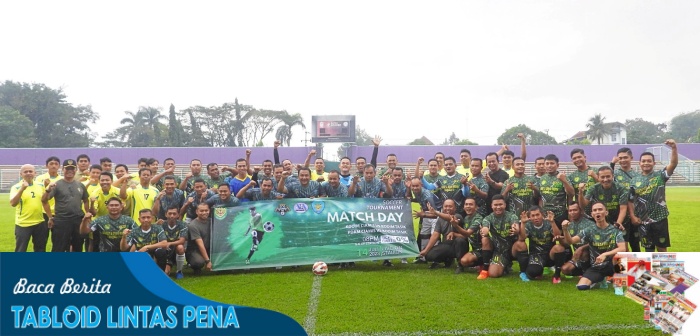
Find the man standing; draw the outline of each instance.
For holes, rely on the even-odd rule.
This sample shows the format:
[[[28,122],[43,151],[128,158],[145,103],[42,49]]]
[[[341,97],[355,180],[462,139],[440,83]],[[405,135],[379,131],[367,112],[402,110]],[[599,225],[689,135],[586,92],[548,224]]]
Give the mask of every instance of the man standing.
[[[10,197],[10,205],[16,208],[15,215],[15,239],[16,241],[15,252],[26,252],[31,238],[33,244],[33,250],[36,252],[45,252],[49,234],[48,224],[44,217],[43,210],[42,197],[45,191],[43,184],[34,182],[35,170],[33,165],[26,164],[21,167],[20,171],[21,181],[16,184],[11,188]]]
[[[674,171],[678,163],[678,152],[675,140],[669,139],[664,142],[671,148],[671,155],[669,164],[662,170],[654,171],[655,161],[654,155],[649,152],[641,153],[640,161],[641,174],[632,179],[630,190],[631,197],[630,204],[632,208],[630,215],[632,224],[639,226],[641,242],[647,252],[666,252],[671,245],[668,227],[668,217],[669,213],[665,197],[665,185]]]
[[[471,168],[471,160],[472,162],[471,152],[467,149],[462,149],[460,152],[460,164],[457,166],[456,171],[461,174],[467,176],[469,180],[471,180],[473,176],[472,177]]]
[[[325,162],[323,158],[316,158],[314,162],[314,168],[315,168],[311,173],[311,179],[320,183],[328,180],[328,173],[324,171],[325,167]]]
[[[443,204],[443,208],[441,212],[437,212],[434,208],[430,207],[430,213],[438,218],[433,228],[429,242],[420,252],[420,256],[425,257],[426,260],[432,262],[430,269],[438,268],[439,263],[444,263],[445,268],[449,268],[453,263],[454,259],[460,260],[468,251],[468,243],[465,236],[459,233],[455,233],[453,225],[461,226],[462,216],[456,213],[456,203],[451,199],[447,199]],[[461,265],[458,265],[456,273],[461,273]]]
[[[184,192],[177,188],[177,182],[175,176],[169,175],[163,178],[163,190],[159,192],[153,205],[152,209],[154,214],[158,220],[167,220],[167,209],[173,206],[181,209],[186,202]]]
[[[489,187],[482,173],[483,163],[480,158],[474,158],[471,162],[470,172],[471,179],[468,180],[467,187],[469,188],[471,196],[475,199],[477,206],[477,211],[482,217],[487,215],[489,212],[487,208],[490,208],[490,203],[487,203]]]
[[[489,170],[485,175],[485,179],[489,187],[488,194],[487,204],[491,204],[491,199],[492,201],[494,195],[500,195],[505,181],[510,177],[508,173],[503,170],[499,167],[498,158],[498,154],[494,152],[486,154],[486,163]],[[492,211],[489,209],[489,213]]]
[[[100,164],[103,172],[112,172],[112,163],[111,159],[107,157],[104,157],[100,159]]]
[[[202,165],[201,160],[197,159],[192,159],[190,165],[190,172],[186,174],[185,179],[183,179],[178,188],[182,190],[186,193],[184,194],[189,194],[194,191],[194,181],[198,179],[202,179],[204,177],[201,175]]]
[[[91,161],[88,155],[86,154],[80,154],[77,158],[77,168],[78,170],[77,177],[81,182],[89,179],[89,170]]]
[[[155,174],[151,180],[151,185],[155,186],[157,189],[162,190],[164,189],[164,177],[169,176],[173,176],[176,182],[176,188],[180,186],[182,179],[178,176],[173,174],[176,166],[174,159],[170,158],[165,158],[163,167],[164,171],[162,172]]]
[[[578,290],[587,290],[591,288],[592,284],[605,281],[605,277],[610,276],[614,273],[612,260],[615,254],[619,252],[624,252],[626,248],[622,232],[606,222],[607,211],[604,204],[597,202],[592,205],[592,215],[596,224],[583,230],[577,235],[572,237],[568,229],[569,221],[565,219],[562,223],[565,241],[569,244],[588,244],[589,256],[591,266],[585,270],[577,285]]]
[[[59,173],[61,163],[58,157],[52,156],[46,159],[46,168],[48,172],[40,175],[35,178],[35,182],[41,184],[46,188],[52,183],[54,183],[63,178]],[[56,200],[52,199],[48,201],[50,212],[45,212],[45,219],[48,223],[48,218],[53,217],[55,213],[55,201]]]
[[[534,205],[538,204],[537,200],[536,187],[537,182],[534,177],[525,175],[525,163],[524,159],[518,157],[512,160],[514,169],[514,175],[509,178],[505,183],[505,188],[503,188],[502,194],[507,201],[508,210],[516,214],[519,214],[530,209]]]
[[[633,177],[634,178],[640,174],[632,168],[633,153],[630,148],[626,147],[619,148],[616,155],[609,166],[614,170],[614,180],[629,191]],[[640,234],[637,225],[631,225],[630,212],[628,209],[627,215],[623,223],[622,223],[625,229],[625,238],[632,252],[640,252]],[[615,170],[615,164],[619,162],[619,167]]]
[[[194,181],[194,191],[188,195],[188,197],[185,203],[182,207],[180,211],[181,214],[185,214],[185,221],[189,223],[191,221],[198,217],[197,209],[199,204],[206,203],[207,200],[215,196],[215,193],[207,188],[206,182],[202,179],[198,179]]]
[[[466,176],[456,172],[456,163],[454,157],[449,157],[444,160],[444,169],[447,174],[438,176],[436,184],[439,190],[436,194],[440,197],[443,202],[448,199],[455,201],[455,211],[461,215],[462,211],[463,203],[464,198],[469,195],[469,189],[467,186],[468,182]]]
[[[210,258],[210,243],[211,239],[210,218],[209,219],[210,209],[206,204],[203,203],[198,205],[196,210],[197,218],[191,221],[188,225],[188,241],[186,251],[186,258],[191,268],[197,273],[201,272],[202,267],[211,270],[212,268],[212,264]]]
[[[411,201],[416,202],[421,206],[419,211],[414,210],[413,215],[414,218],[419,218],[419,231],[417,239],[418,245],[421,249],[426,246],[431,236],[434,225],[437,220],[436,216],[430,213],[429,208],[439,209],[436,206],[437,196],[422,186],[421,178],[417,177],[413,177],[411,180]],[[425,258],[418,256],[414,262],[425,262]]]
[[[299,183],[287,186],[285,186],[285,182],[288,177],[289,172],[284,172],[283,177],[278,183],[278,192],[285,194],[289,197],[304,198],[315,198],[320,196],[320,183],[311,179],[311,173],[310,169],[306,167],[303,167],[298,170],[298,177]]]
[[[547,212],[552,211],[555,216],[555,224],[560,227],[562,221],[566,219],[567,215],[567,204],[574,192],[574,190],[565,174],[558,171],[559,163],[559,159],[554,154],[550,154],[545,157],[545,165],[547,173],[540,178],[539,186],[540,200],[540,207]]]
[[[382,176],[381,180],[375,176],[375,167],[370,164],[367,164],[364,169],[364,175],[362,179],[357,176],[354,177],[349,189],[348,193],[358,198],[390,198],[393,194],[388,176]]]
[[[206,200],[205,203],[212,208],[227,207],[232,207],[237,206],[241,203],[237,197],[233,197],[231,193],[230,186],[227,184],[220,184],[217,191],[219,193],[211,197]],[[252,180],[251,183],[255,183]]]
[[[102,172],[99,176],[99,183],[100,189],[96,190],[90,194],[90,207],[89,211],[95,215],[95,218],[108,215],[109,211],[108,206],[108,201],[114,197],[119,198],[120,194],[120,189],[113,186],[113,177],[111,173],[107,172]]]
[[[539,180],[542,176],[546,174],[545,162],[545,158],[543,157],[537,157],[535,161],[535,171],[534,177]]]
[[[339,173],[340,179],[340,183],[346,186],[348,188],[350,184],[352,179],[351,168],[351,160],[347,157],[342,157],[339,163],[339,167],[340,171]]]
[[[85,187],[76,178],[76,174],[77,168],[75,160],[70,159],[63,161],[63,179],[57,181],[49,185],[46,193],[42,194],[42,202],[46,212],[50,214],[50,209],[48,203],[49,199],[55,199],[55,216],[48,219],[48,228],[53,228],[52,233],[52,252],[67,252],[72,250],[72,252],[82,252],[83,239],[80,234],[80,224],[84,215],[83,209],[89,209],[89,196]]]
[[[245,198],[251,201],[270,200],[280,199],[285,196],[272,189],[274,188],[272,179],[267,178],[263,178],[260,182],[260,188],[255,188],[257,182],[252,181],[247,185],[240,190],[236,196],[239,199]]]
[[[217,163],[209,163],[206,167],[208,176],[205,181],[207,185],[212,191],[217,192],[219,186],[223,184],[228,184],[231,174],[229,171],[220,171]],[[270,166],[269,173],[271,173],[272,163],[270,160]]]
[[[117,197],[112,197],[107,200],[106,208],[108,212],[107,215],[94,218],[91,213],[87,213],[81,222],[80,233],[85,235],[91,232],[100,238],[96,239],[99,243],[97,247],[97,251],[102,252],[121,252],[120,244],[124,230],[136,228],[136,224],[131,217],[121,214],[123,207],[121,200]]]
[[[593,169],[587,165],[586,157],[583,149],[576,148],[571,151],[571,158],[572,162],[578,169],[567,176],[569,182],[574,189],[574,201],[578,202],[578,196],[580,192],[580,186],[583,185],[585,190],[584,191],[592,187],[596,183],[598,178]]]
[[[515,173],[513,166],[513,160],[515,156],[514,152],[509,149],[508,145],[503,145],[503,148],[498,152],[501,153],[501,158],[503,166],[503,170],[508,173],[509,177],[513,177]],[[517,136],[520,140],[521,144],[521,153],[520,157],[525,161],[527,156],[526,145],[526,139],[523,133],[518,133]]]
[[[132,178],[131,175],[125,175],[118,181],[120,184],[120,196],[123,201],[128,201],[131,207],[131,216],[134,221],[138,221],[140,217],[140,211],[146,209],[151,210],[159,193],[158,189],[150,185],[151,177],[151,169],[146,167],[147,168],[141,168],[138,173],[140,184],[140,186],[133,189],[128,187],[128,183],[124,183]]]
[[[237,195],[240,190],[251,182],[252,178],[247,172],[248,166],[246,159],[240,158],[235,163],[237,174],[229,179],[229,184],[232,195]],[[246,202],[250,200],[243,198],[239,201]]]
[[[579,188],[579,194],[578,198],[581,209],[586,209],[592,202],[597,201],[603,202],[606,206],[608,213],[607,221],[626,233],[626,229],[623,225],[627,212],[627,206],[629,198],[628,189],[619,184],[613,180],[613,173],[611,168],[607,166],[599,167],[598,173],[598,177],[600,181],[590,188],[586,188],[585,182],[580,183]],[[584,188],[586,190],[584,195]]]

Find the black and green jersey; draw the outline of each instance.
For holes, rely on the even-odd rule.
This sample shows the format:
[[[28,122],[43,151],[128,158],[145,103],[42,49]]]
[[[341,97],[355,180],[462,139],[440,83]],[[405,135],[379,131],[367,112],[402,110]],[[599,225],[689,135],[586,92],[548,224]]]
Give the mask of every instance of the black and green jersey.
[[[167,238],[161,226],[159,225],[152,225],[148,230],[144,231],[141,226],[137,226],[133,228],[127,239],[129,246],[136,246],[136,250],[140,249],[146,245],[151,245],[167,239]]]
[[[598,183],[591,188],[588,189],[585,196],[585,199],[592,203],[595,202],[603,202],[605,205],[608,212],[606,219],[609,223],[613,223],[617,222],[621,204],[627,205],[629,198],[628,189],[614,181],[609,189],[603,188],[602,184]]]
[[[610,251],[616,248],[618,243],[625,243],[623,233],[612,225],[608,224],[603,230],[596,225],[594,225],[589,227],[580,232],[579,236],[581,239],[581,244],[589,244],[589,252],[591,265],[596,265],[595,259],[603,253]],[[610,263],[613,257],[609,255],[603,263],[604,264]]]
[[[625,171],[621,169],[616,169],[614,172],[614,177],[615,181],[619,183],[625,187],[628,188],[630,187],[632,179],[637,176],[641,174],[633,170],[627,171]]]
[[[542,201],[542,207],[545,213],[548,211],[552,211],[556,218],[562,217],[566,214],[567,204],[567,194],[563,182],[557,178],[558,172],[554,174],[546,174],[541,177],[539,183],[539,189]]]
[[[517,214],[527,211],[531,206],[536,205],[537,200],[536,199],[535,191],[528,186],[529,182],[536,186],[538,182],[536,178],[525,175],[521,177],[512,176],[504,184],[502,190],[502,194],[506,196],[506,190],[509,184],[512,183],[513,187],[506,197],[507,204],[507,210]]]
[[[476,213],[470,216],[464,216],[463,221],[464,228],[468,230],[472,229],[472,235],[468,237],[468,241],[472,247],[472,251],[482,250],[482,244],[480,230],[482,226],[483,217],[480,214]]]
[[[205,182],[209,188],[217,188],[221,185],[224,184],[228,184],[228,180],[231,176],[231,173],[228,171],[224,171],[217,177],[219,178],[212,178],[212,177],[208,175],[202,179],[206,180],[205,181]]]
[[[482,226],[489,228],[489,234],[491,238],[494,250],[494,254],[503,253],[510,253],[510,249],[517,238],[516,236],[510,234],[511,227],[513,223],[517,223],[520,219],[514,213],[506,211],[504,214],[499,217],[492,213],[482,219]]]
[[[187,239],[187,225],[183,222],[178,220],[172,228],[169,225],[167,221],[162,224],[162,228],[168,242],[173,242],[183,238]]]
[[[589,176],[588,173],[594,170],[590,167],[588,167],[583,171],[577,170],[571,173],[566,177],[574,189],[574,201],[577,201],[579,190],[579,183],[586,183],[586,190],[590,189],[596,183],[595,179]]]
[[[443,202],[447,199],[451,199],[454,200],[457,206],[457,209],[461,209],[463,204],[464,196],[463,188],[464,190],[465,186],[461,183],[461,179],[465,176],[456,172],[453,176],[442,175],[438,176],[436,184],[439,190],[437,194]]]
[[[170,176],[174,177],[176,182],[176,189],[179,188],[180,183],[182,182],[182,178],[180,176],[174,175],[166,175],[162,177],[154,184],[153,185],[159,190],[165,190],[164,184],[165,178],[165,177]]]
[[[568,226],[568,230],[571,237],[577,236],[581,236],[581,232],[585,229],[591,226],[595,226],[595,223],[589,219],[583,216],[582,215],[578,221],[570,221],[570,225]],[[573,245],[575,250],[581,246],[586,245],[583,243],[578,243]]]
[[[646,175],[639,175],[632,179],[630,189],[630,197],[634,204],[634,211],[636,216],[641,219],[642,223],[651,223],[660,221],[668,217],[669,213],[665,198],[665,185],[670,177],[665,169]]]
[[[124,215],[120,215],[120,217],[116,219],[112,219],[109,215],[103,216],[97,218],[91,222],[91,230],[100,236],[99,245],[99,252],[121,252],[120,247],[120,243],[124,229],[132,229],[137,226],[131,217]]]
[[[477,211],[481,216],[485,216],[489,213],[488,208],[490,206],[487,202],[487,198],[480,197],[475,194],[470,190],[471,196],[475,198],[477,206]],[[481,191],[488,194],[489,187],[485,179],[481,173],[479,176],[475,176],[469,181],[472,183]]]
[[[538,227],[534,225],[531,221],[525,223],[526,236],[529,238],[529,254],[548,254],[551,249],[554,245],[553,239],[554,237],[552,230],[552,223],[547,220],[543,220],[543,223]]]

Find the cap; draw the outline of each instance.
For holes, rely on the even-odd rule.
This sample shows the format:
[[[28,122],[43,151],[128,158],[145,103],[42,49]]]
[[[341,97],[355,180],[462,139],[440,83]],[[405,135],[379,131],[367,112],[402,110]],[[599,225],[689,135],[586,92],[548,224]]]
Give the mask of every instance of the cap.
[[[75,160],[71,159],[68,159],[63,161],[63,166],[64,168],[71,167],[77,167],[76,164]]]

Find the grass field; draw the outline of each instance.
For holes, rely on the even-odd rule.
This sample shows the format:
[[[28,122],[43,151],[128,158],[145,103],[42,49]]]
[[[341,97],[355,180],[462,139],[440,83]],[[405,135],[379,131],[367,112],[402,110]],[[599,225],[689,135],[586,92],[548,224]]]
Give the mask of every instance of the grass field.
[[[196,276],[186,269],[184,279],[177,281],[181,286],[197,295],[221,302],[271,309],[291,316],[313,334],[329,335],[333,334],[350,335],[521,334],[556,335],[564,333],[578,335],[659,335],[642,319],[643,308],[631,300],[613,294],[612,288],[580,292],[575,289],[576,279],[566,279],[559,285],[552,285],[548,276],[542,281],[521,282],[514,274],[503,278],[477,281],[475,272],[471,271],[458,275],[453,274],[453,269],[428,270],[426,265],[400,265],[396,259],[395,267],[387,268],[373,262],[363,262],[353,269],[341,270],[331,269],[325,277],[314,277],[309,267],[226,272]],[[700,237],[693,221],[700,203],[700,188],[679,187],[667,189],[667,200],[671,212],[670,225],[672,244],[671,252],[700,251]],[[15,211],[9,205],[7,194],[2,194],[3,201],[0,205],[0,251],[12,251],[14,247],[13,220]]]

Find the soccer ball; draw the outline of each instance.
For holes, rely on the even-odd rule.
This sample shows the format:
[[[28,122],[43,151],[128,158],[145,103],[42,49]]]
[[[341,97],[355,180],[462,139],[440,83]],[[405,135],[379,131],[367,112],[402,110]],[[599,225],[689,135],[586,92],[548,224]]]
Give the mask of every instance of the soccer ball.
[[[312,272],[316,275],[321,276],[326,274],[328,270],[328,267],[326,263],[321,261],[315,262],[312,268]]]
[[[275,227],[274,223],[268,221],[263,224],[263,229],[266,231],[264,232],[269,232],[273,231]]]

